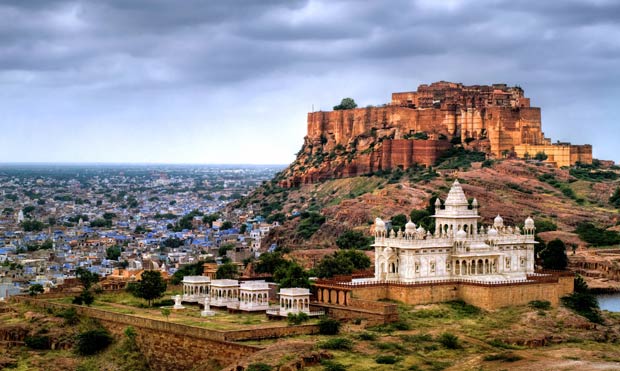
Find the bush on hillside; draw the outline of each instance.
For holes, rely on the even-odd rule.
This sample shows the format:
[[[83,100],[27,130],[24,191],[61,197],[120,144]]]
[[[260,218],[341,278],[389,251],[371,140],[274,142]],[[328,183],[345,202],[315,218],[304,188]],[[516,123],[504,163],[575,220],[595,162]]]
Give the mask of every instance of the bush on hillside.
[[[76,349],[77,353],[81,355],[91,355],[99,352],[105,349],[112,343],[113,339],[109,332],[101,327],[97,329],[89,330],[81,333],[77,336]]]
[[[319,333],[323,335],[334,335],[338,334],[340,330],[341,322],[338,321],[334,319],[328,318],[327,317],[321,319],[318,324],[319,328]]]

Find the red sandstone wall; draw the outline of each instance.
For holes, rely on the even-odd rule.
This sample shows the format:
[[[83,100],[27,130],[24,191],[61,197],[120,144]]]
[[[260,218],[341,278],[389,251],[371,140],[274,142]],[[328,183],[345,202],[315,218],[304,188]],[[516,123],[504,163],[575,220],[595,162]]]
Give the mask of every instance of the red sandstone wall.
[[[373,129],[394,128],[397,133],[396,139],[413,131],[417,132],[438,133],[450,136],[455,132],[448,132],[448,128],[442,124],[446,118],[453,117],[456,113],[436,109],[420,110],[403,107],[389,106],[387,107],[374,107],[324,112],[318,112],[308,113],[308,136],[310,140],[317,139],[323,136],[337,144],[346,145],[351,139],[368,133]]]

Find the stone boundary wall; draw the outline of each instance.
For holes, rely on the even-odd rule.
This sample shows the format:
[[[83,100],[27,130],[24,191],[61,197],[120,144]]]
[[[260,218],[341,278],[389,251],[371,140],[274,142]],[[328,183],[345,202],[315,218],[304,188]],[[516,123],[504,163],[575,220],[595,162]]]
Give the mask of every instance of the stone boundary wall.
[[[207,369],[216,370],[226,365],[239,360],[263,348],[235,343],[232,341],[253,340],[299,335],[315,334],[319,332],[318,325],[309,325],[277,327],[228,331],[221,331],[145,318],[127,314],[121,314],[100,309],[68,304],[56,303],[26,296],[14,296],[10,299],[17,302],[30,304],[45,309],[60,310],[73,308],[81,315],[99,320],[101,324],[117,336],[122,337],[125,329],[130,326],[134,327],[138,335],[136,339],[138,345],[153,370],[185,370],[192,369],[199,365],[207,365]]]
[[[316,283],[322,288],[331,288],[335,290],[350,290],[350,298],[345,305],[353,307],[362,302],[375,302],[381,299],[395,300],[411,305],[437,303],[455,300],[463,300],[470,304],[489,310],[493,310],[512,305],[525,305],[534,300],[548,300],[556,307],[559,303],[560,298],[573,292],[574,287],[574,277],[572,273],[560,272],[550,272],[553,276],[534,275],[529,277],[530,281],[524,282],[500,283],[486,284],[482,282],[448,281],[440,281],[419,283],[385,282],[349,283],[321,281]]]

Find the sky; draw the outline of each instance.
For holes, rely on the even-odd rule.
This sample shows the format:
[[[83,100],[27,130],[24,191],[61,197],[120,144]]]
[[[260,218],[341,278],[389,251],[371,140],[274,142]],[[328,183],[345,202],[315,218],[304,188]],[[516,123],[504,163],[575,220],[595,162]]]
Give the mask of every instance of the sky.
[[[0,162],[240,163],[250,164],[285,164],[292,161],[306,134],[306,114],[312,110],[329,110],[344,97],[353,97],[360,106],[389,103],[392,92],[416,90],[419,84],[443,80],[473,84],[505,83],[523,87],[533,106],[542,107],[543,131],[554,140],[593,144],[594,157],[620,162],[618,111],[620,100],[620,0],[509,0],[403,0],[381,1],[294,0],[218,1],[192,0],[0,0],[0,115]]]

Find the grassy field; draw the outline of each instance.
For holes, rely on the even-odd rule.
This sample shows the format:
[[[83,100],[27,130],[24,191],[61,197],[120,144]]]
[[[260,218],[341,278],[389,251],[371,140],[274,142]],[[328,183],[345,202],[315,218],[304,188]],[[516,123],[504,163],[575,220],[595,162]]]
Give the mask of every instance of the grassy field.
[[[526,307],[515,307],[487,312],[460,302],[413,307],[399,304],[400,323],[367,328],[346,324],[340,334],[335,336],[296,337],[276,342],[252,342],[267,348],[271,359],[257,357],[256,362],[264,362],[274,366],[286,364],[291,357],[285,352],[278,361],[274,352],[291,344],[301,343],[306,345],[304,352],[328,351],[334,357],[323,364],[305,368],[310,371],[337,370],[363,371],[370,370],[423,370],[428,371],[453,370],[620,370],[620,346],[618,342],[619,316],[615,314],[606,314],[608,325],[586,330],[587,321],[563,308],[538,309]],[[527,339],[548,339],[547,345],[540,347],[531,347],[513,344]]]
[[[260,346],[265,349],[251,356],[246,363],[264,363],[275,367],[295,363],[305,355],[318,353],[330,354],[332,358],[324,363],[303,369],[311,371],[357,370],[421,370],[425,371],[488,370],[535,371],[542,370],[620,370],[620,314],[604,313],[606,324],[594,326],[583,318],[562,307],[556,308],[511,307],[488,312],[461,302],[451,302],[414,307],[398,303],[400,321],[392,324],[364,328],[363,324],[343,323],[340,334],[331,336],[321,335],[308,335],[258,341],[249,341],[244,344]],[[34,351],[24,347],[17,350],[17,370],[45,370],[58,369],[95,370],[99,369],[120,370],[139,369],[140,350],[126,348],[126,339],[118,339],[107,351],[90,357],[81,357],[67,350],[51,351]],[[221,330],[244,329],[263,326],[286,325],[286,321],[269,322],[264,314],[232,314],[222,311],[214,317],[201,318],[199,306],[188,306],[185,310],[171,314],[169,321]],[[159,308],[141,308],[141,301],[125,294],[103,294],[98,297],[92,307],[164,320]],[[3,316],[1,324],[13,323],[19,319],[25,325],[32,326],[38,322],[38,331],[54,331],[62,321],[57,314],[40,312],[39,316],[48,315],[49,319],[41,318],[34,322],[27,314],[36,308],[24,305],[17,316]],[[75,331],[82,331],[85,323],[83,318]],[[63,302],[71,299],[53,299]]]
[[[264,313],[243,313],[231,314],[225,309],[211,308],[216,312],[216,316],[203,317],[199,314],[204,307],[193,304],[184,303],[185,309],[179,310],[172,310],[168,318],[163,315],[160,307],[147,307],[144,300],[137,298],[126,292],[117,292],[115,293],[105,293],[97,295],[95,300],[91,307],[121,314],[128,314],[146,318],[161,320],[166,320],[174,323],[202,327],[215,330],[225,331],[246,329],[250,328],[273,327],[287,326],[287,321],[277,321],[269,320]],[[66,304],[70,304],[72,300],[72,296],[56,299],[50,299],[50,301]],[[169,292],[164,295],[164,299],[176,294],[173,292]],[[315,319],[307,323],[316,323]]]

